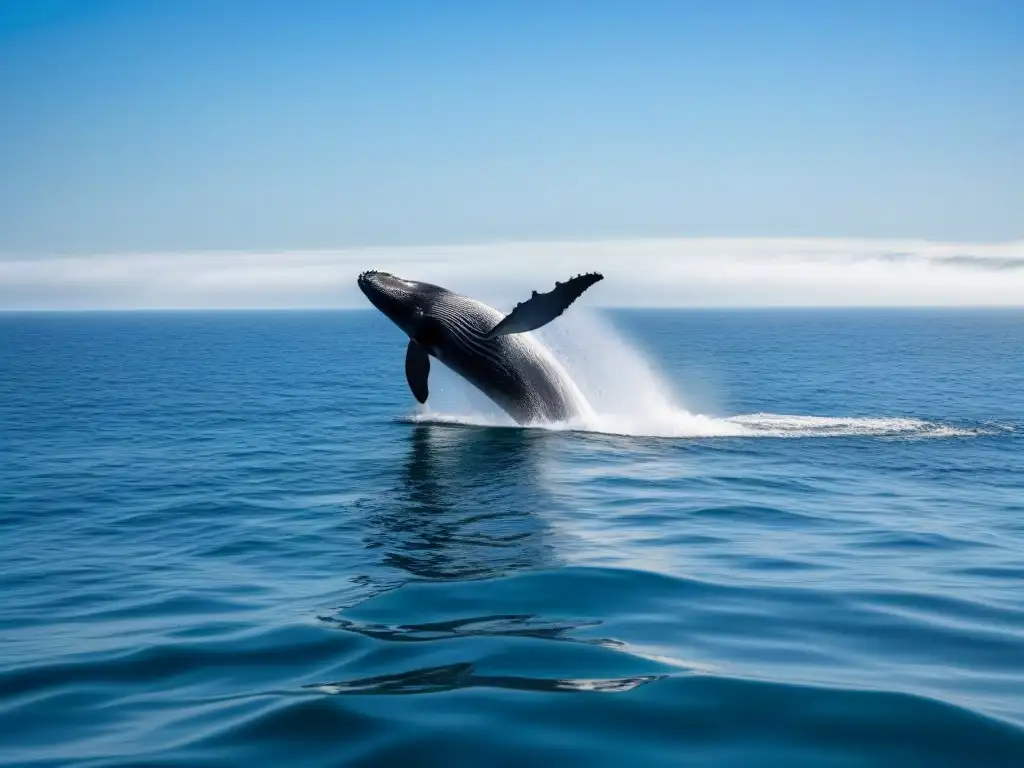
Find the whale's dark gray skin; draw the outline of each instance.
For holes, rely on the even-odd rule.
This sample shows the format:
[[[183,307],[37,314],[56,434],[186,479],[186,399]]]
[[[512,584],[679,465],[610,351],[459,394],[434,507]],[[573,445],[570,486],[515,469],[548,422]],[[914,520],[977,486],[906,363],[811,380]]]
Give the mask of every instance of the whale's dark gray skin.
[[[554,290],[546,294],[534,293],[532,298],[519,304],[508,316],[477,300],[459,295],[439,286],[400,278],[384,272],[368,271],[359,275],[357,284],[373,305],[409,336],[405,365],[407,381],[413,394],[420,403],[425,403],[429,395],[428,380],[432,356],[475,386],[520,424],[563,421],[578,415],[582,404],[579,392],[545,347],[524,332],[538,328],[556,318],[589,287],[603,278],[600,274],[580,275],[557,285]]]

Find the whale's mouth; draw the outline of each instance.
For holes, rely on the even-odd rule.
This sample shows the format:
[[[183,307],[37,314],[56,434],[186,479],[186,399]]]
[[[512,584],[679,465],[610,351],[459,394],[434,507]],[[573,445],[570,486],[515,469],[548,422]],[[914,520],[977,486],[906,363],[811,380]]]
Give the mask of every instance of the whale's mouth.
[[[395,276],[375,270],[369,270],[359,273],[357,283],[361,290],[368,295],[367,291],[371,289],[380,290],[383,279],[395,279]]]
[[[368,270],[358,274],[357,283],[362,290],[369,296],[369,290],[386,293],[405,293],[417,289],[418,283],[404,279],[390,273],[376,270]]]
[[[445,290],[438,286],[419,281],[406,279],[385,271],[373,270],[365,270],[358,275],[357,284],[364,294],[380,309],[386,312],[385,308],[378,303],[385,296],[391,301],[407,302],[423,296]]]
[[[384,308],[379,302],[386,297],[395,300],[407,299],[414,288],[414,284],[408,281],[389,273],[376,270],[368,270],[358,274],[357,283],[364,294],[377,306],[384,312]]]
[[[444,290],[434,285],[401,278],[390,273],[376,270],[368,270],[358,274],[357,285],[374,307],[380,311],[406,333],[412,335],[418,318],[422,315],[424,309],[436,294]]]
[[[358,287],[367,298],[373,306],[395,322],[400,325],[411,309],[408,305],[411,298],[410,286],[404,281],[388,273],[375,270],[368,270],[359,274],[357,280]]]

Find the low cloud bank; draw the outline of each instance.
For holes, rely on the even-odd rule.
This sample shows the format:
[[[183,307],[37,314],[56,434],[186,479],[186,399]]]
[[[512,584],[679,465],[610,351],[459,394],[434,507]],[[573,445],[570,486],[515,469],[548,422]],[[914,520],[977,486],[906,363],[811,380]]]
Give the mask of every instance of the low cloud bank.
[[[0,309],[335,308],[369,306],[356,287],[355,276],[365,269],[386,270],[407,278],[433,282],[504,308],[575,273],[599,270],[607,279],[587,296],[592,305],[651,307],[823,306],[1024,306],[1024,241],[1008,243],[940,243],[906,240],[778,239],[732,239],[728,238],[498,244],[283,252],[138,253],[0,260]]]

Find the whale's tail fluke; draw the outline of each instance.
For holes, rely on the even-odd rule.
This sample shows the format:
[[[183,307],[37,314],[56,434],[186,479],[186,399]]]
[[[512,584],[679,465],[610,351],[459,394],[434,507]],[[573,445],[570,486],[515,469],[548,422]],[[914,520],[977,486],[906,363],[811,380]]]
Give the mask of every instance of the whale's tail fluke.
[[[532,331],[550,322],[562,314],[584,291],[597,282],[603,279],[603,275],[595,272],[576,276],[564,283],[556,282],[556,288],[549,293],[539,294],[535,291],[530,299],[520,303],[492,329],[484,336],[487,340],[497,336]]]

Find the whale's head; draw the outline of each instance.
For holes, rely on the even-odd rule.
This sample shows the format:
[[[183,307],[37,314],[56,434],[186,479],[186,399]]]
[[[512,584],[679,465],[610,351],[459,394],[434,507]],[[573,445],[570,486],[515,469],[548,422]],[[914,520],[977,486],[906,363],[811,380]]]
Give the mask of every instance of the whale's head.
[[[442,288],[431,284],[404,279],[388,273],[371,270],[361,273],[358,278],[359,287],[373,305],[391,320],[409,336],[415,338],[420,332],[424,315],[437,295],[446,291]]]

